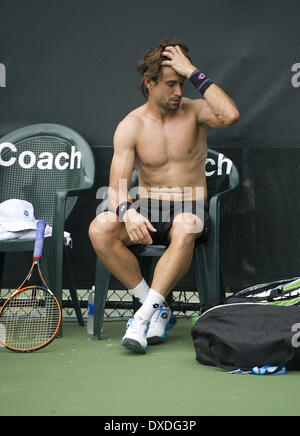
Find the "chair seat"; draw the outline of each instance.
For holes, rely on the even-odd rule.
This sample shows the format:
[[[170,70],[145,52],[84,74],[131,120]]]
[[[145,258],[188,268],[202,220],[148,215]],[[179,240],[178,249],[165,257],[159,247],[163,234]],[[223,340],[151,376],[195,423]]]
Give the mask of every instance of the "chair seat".
[[[21,239],[10,239],[12,240],[1,241],[0,244],[0,252],[6,252],[25,251],[29,251],[33,250],[34,244],[34,240],[30,239],[26,240],[26,239],[19,240]]]
[[[161,256],[165,251],[167,247],[164,245],[149,245],[151,244],[144,246],[143,251],[139,252],[138,255],[141,256],[148,256],[152,257]]]

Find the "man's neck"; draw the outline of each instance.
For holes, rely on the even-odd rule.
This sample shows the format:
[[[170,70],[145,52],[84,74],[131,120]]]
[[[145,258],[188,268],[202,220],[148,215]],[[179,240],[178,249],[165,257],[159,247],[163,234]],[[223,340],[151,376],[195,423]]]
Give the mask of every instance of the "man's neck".
[[[162,123],[163,124],[167,121],[172,119],[176,116],[177,112],[177,110],[170,110],[160,107],[156,104],[149,98],[148,102],[146,104],[146,111],[149,116],[154,119]]]

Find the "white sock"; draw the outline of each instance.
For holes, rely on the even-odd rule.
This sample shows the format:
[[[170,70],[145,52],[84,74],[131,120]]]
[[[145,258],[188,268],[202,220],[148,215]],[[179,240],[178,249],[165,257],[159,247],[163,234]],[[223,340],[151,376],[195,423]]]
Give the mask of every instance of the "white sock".
[[[150,321],[155,311],[159,309],[159,307],[165,303],[165,297],[160,294],[156,291],[154,289],[150,288],[148,294],[148,295],[145,301],[139,310],[135,313],[134,317],[140,317],[146,320]]]
[[[129,290],[129,292],[143,304],[145,301],[148,294],[150,288],[144,278],[135,288]]]

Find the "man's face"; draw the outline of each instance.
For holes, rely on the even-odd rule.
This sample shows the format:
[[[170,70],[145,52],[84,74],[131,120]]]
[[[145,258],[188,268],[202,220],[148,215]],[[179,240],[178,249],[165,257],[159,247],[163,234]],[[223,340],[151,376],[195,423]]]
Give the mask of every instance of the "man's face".
[[[166,66],[162,68],[162,76],[159,82],[155,84],[154,82],[150,82],[149,96],[159,107],[164,109],[173,111],[177,110],[180,106],[181,100],[183,95],[184,83],[185,78],[174,71],[171,67]]]

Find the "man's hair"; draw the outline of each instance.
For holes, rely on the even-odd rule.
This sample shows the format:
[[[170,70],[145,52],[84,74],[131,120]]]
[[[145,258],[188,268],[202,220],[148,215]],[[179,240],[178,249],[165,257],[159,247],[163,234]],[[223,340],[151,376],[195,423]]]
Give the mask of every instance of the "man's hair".
[[[174,46],[179,45],[184,55],[190,60],[191,60],[188,54],[189,48],[181,42],[176,40],[169,41],[167,40],[162,40],[157,48],[151,48],[147,50],[145,54],[144,59],[137,63],[137,70],[140,74],[142,76],[142,80],[138,88],[146,99],[148,95],[148,91],[144,83],[144,78],[146,77],[155,83],[158,83],[162,76],[162,67],[161,62],[165,60],[171,60],[167,57],[162,55],[162,51],[163,52],[167,46]]]

